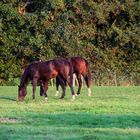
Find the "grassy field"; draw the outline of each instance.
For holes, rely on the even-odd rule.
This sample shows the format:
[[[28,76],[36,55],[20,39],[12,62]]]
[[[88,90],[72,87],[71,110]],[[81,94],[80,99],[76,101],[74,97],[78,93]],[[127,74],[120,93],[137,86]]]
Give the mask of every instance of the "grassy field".
[[[77,97],[75,101],[71,101],[71,95],[70,90],[68,87],[65,99],[61,100],[54,96],[55,94],[55,87],[53,90],[50,86],[48,93],[49,98],[47,102],[43,97],[39,97],[39,87],[37,90],[36,95],[36,99],[32,101],[31,91],[31,87],[28,88],[28,94],[24,102],[17,102],[17,87],[8,87],[4,86],[0,88],[0,140],[139,140],[140,138],[140,87],[92,87],[92,96],[90,97],[87,96],[87,90],[84,86],[82,89],[81,95]]]

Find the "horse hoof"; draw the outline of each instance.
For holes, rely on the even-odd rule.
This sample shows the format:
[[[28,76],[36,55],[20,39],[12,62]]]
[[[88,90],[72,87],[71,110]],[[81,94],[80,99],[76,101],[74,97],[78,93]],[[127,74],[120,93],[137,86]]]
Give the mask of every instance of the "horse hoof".
[[[58,93],[56,93],[55,96],[56,98],[58,95]]]
[[[64,99],[64,97],[60,97],[60,99]]]
[[[92,89],[88,88],[88,96],[91,96],[91,90]]]
[[[48,100],[48,97],[45,97],[45,100]]]
[[[90,98],[91,94],[91,93],[89,93],[88,95]]]
[[[56,91],[55,97],[56,96],[57,97],[59,93],[59,91]]]
[[[79,94],[74,95],[77,96],[79,96]]]
[[[75,95],[72,95],[72,99],[74,102],[75,98]]]

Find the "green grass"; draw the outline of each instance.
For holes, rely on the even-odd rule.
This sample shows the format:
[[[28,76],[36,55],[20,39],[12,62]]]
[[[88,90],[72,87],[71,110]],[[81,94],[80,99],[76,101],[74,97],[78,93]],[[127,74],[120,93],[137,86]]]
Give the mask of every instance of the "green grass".
[[[32,101],[31,87],[28,88],[28,93],[26,97],[24,102],[17,102],[17,87],[8,87],[0,87],[0,140],[64,140],[140,140],[140,87],[92,87],[92,96],[90,97],[87,96],[87,88],[85,87],[82,88],[81,95],[77,97],[75,101],[71,101],[71,95],[70,90],[68,87],[65,99],[61,100],[54,96],[55,94],[55,86],[53,90],[50,86],[48,93],[49,98],[47,102],[43,97],[39,97],[39,87],[37,90],[36,95],[36,99]],[[59,97],[61,96],[59,93]]]

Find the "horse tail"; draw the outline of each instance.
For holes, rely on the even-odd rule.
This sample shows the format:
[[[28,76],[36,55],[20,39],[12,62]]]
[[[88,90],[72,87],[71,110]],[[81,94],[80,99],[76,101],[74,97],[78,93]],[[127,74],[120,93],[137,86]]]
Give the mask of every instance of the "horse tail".
[[[86,66],[87,72],[86,77],[85,81],[86,79],[86,83],[88,87],[89,88],[90,88],[92,79],[91,80],[91,76],[90,65],[88,61],[86,61]]]
[[[75,94],[74,96],[75,92],[74,94],[73,81],[73,67],[72,63],[68,60],[69,65],[70,69],[69,74],[70,78],[69,83],[71,85],[69,85],[71,89],[72,97],[74,100],[75,98]]]
[[[69,74],[70,78],[70,82],[73,87],[73,67],[72,63],[68,60],[68,61],[70,68]]]

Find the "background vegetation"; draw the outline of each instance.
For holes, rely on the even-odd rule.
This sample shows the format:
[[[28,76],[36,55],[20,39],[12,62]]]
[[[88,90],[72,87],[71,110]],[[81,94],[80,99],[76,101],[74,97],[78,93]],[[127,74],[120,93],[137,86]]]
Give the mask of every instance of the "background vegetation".
[[[89,60],[95,85],[139,85],[140,83],[140,43],[140,0],[63,0],[1,0],[0,3],[0,84],[2,85],[6,84],[11,85],[17,84],[18,78],[21,74],[25,66],[35,60],[48,60],[57,57],[61,57],[82,56]]]

